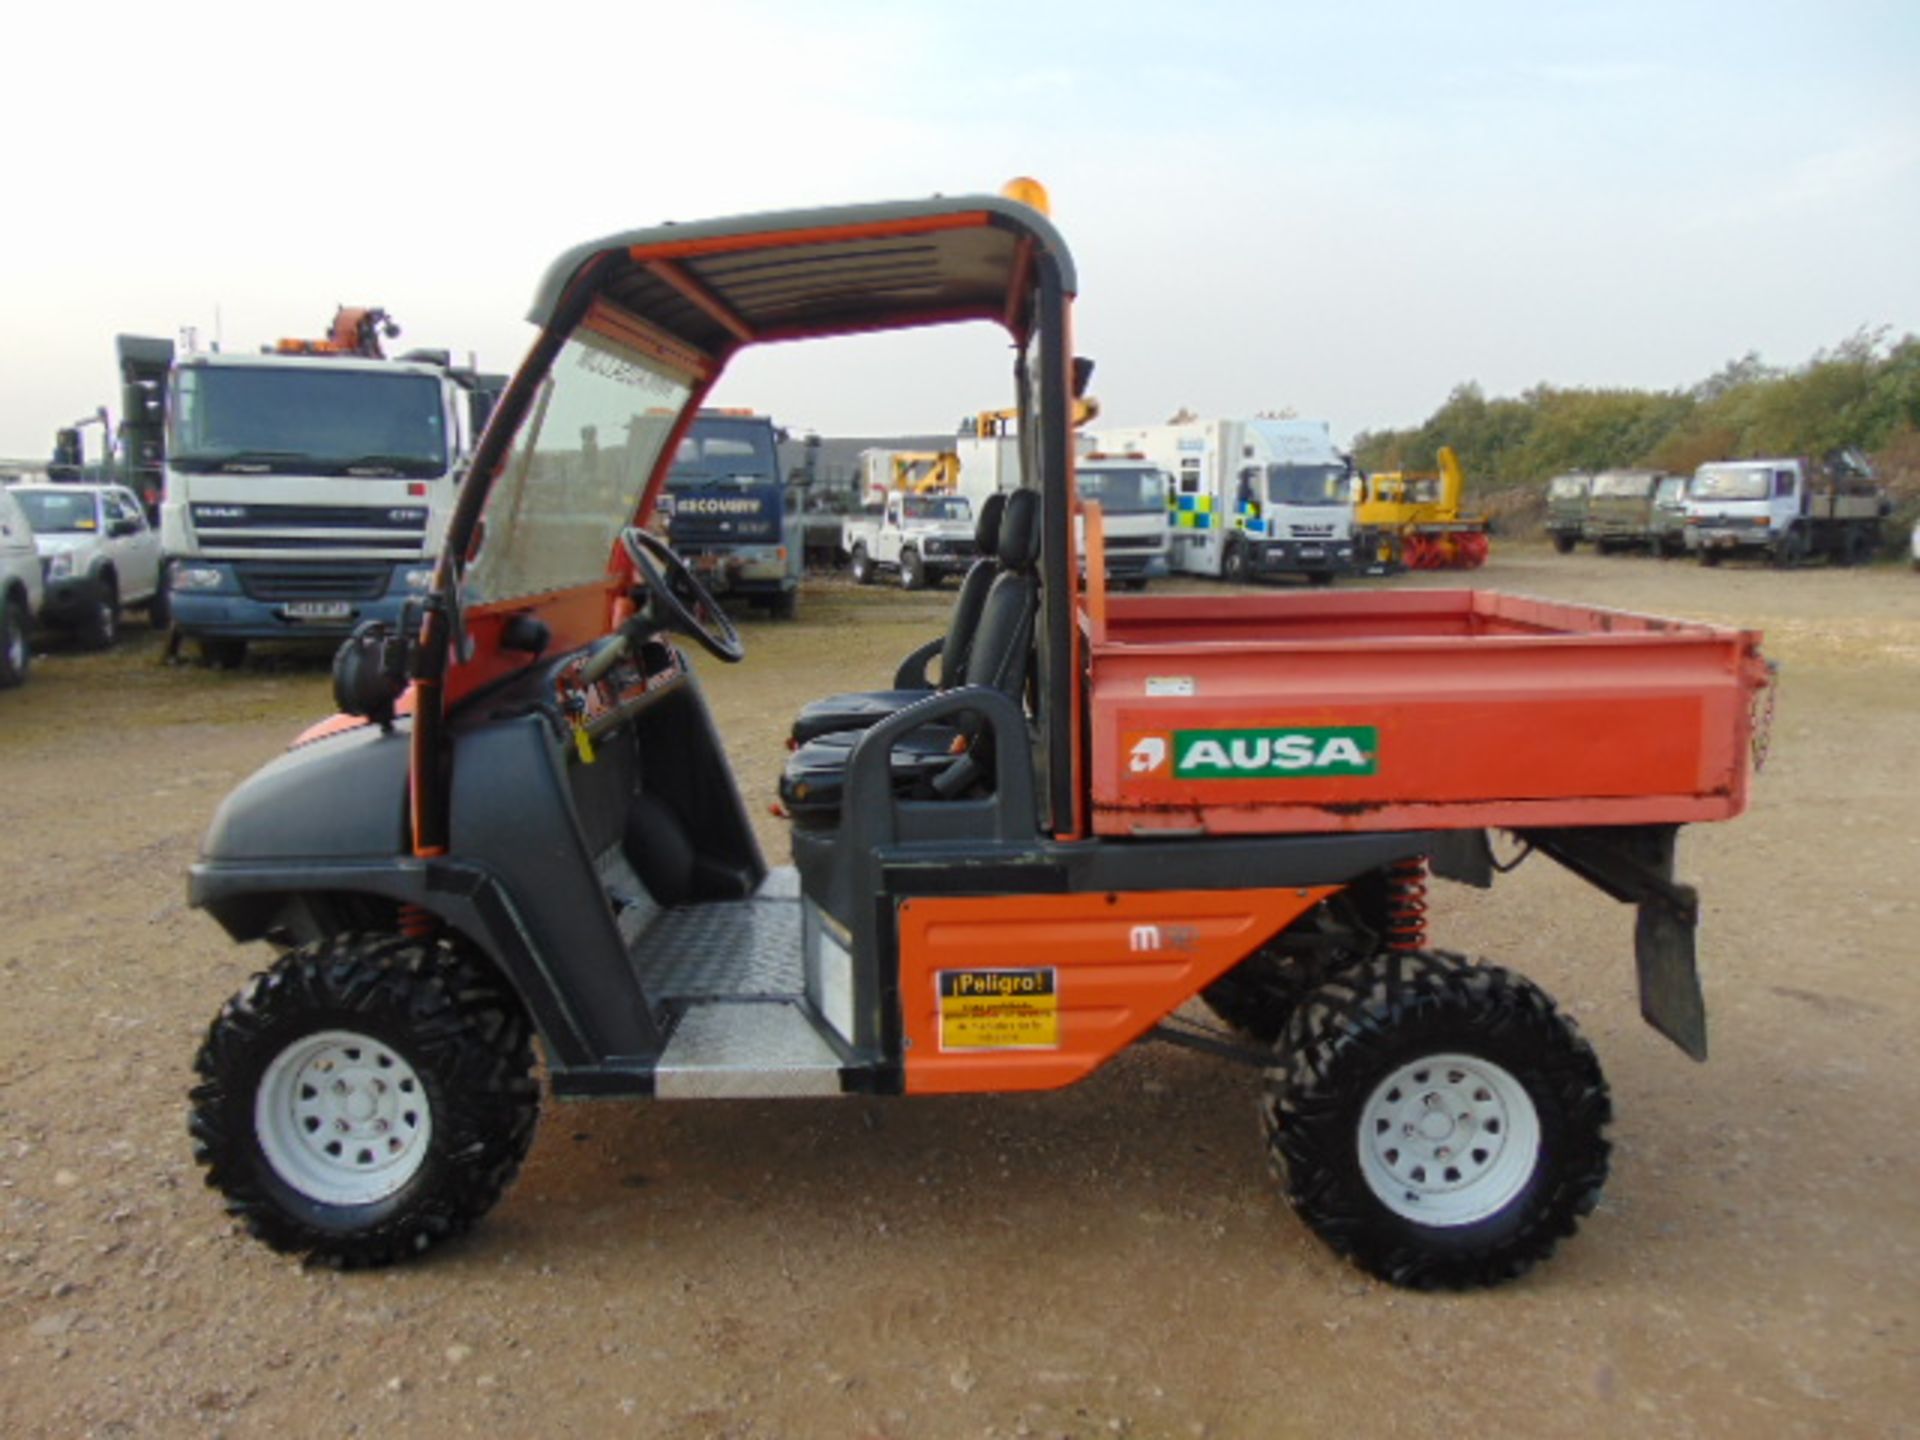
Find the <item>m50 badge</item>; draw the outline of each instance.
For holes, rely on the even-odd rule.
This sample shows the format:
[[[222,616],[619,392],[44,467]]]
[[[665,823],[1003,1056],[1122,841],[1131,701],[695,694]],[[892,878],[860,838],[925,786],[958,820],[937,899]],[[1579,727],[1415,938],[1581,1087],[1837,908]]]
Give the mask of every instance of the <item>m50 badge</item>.
[[[1268,727],[1139,733],[1126,737],[1128,774],[1184,780],[1317,778],[1377,774],[1379,757],[1378,732],[1374,726]]]

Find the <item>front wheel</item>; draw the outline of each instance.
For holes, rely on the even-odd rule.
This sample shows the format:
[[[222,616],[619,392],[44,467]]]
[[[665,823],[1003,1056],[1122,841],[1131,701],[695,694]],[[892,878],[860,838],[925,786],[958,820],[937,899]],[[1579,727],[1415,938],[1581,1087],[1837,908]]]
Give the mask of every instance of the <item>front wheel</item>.
[[[864,545],[856,543],[851,553],[850,562],[851,579],[858,585],[866,585],[871,583],[874,577],[874,566],[868,551]]]
[[[1297,1213],[1337,1251],[1391,1284],[1420,1289],[1482,1287],[1515,1278],[1548,1255],[1595,1205],[1608,1171],[1610,1095],[1593,1050],[1543,991],[1512,972],[1442,952],[1380,954],[1342,972],[1303,1000],[1288,1021],[1268,1083],[1265,1110],[1271,1157]]]
[[[119,598],[116,584],[111,576],[104,576],[97,581],[91,605],[79,628],[79,637],[82,645],[89,650],[103,650],[111,648],[117,639],[119,616]]]
[[[228,1210],[267,1246],[343,1269],[401,1262],[466,1230],[496,1202],[530,1147],[540,1102],[527,1023],[519,1003],[477,965],[447,946],[389,936],[345,936],[292,951],[230,1000],[212,1024],[197,1057],[189,1129],[208,1184],[225,1195]]]
[[[898,569],[901,587],[909,591],[916,591],[926,587],[928,580],[927,571],[923,560],[916,550],[906,549],[901,552]]]
[[[1564,534],[1556,534],[1553,538],[1553,545],[1556,552],[1561,555],[1568,555],[1574,551],[1577,541],[1575,536]]]
[[[1247,547],[1240,543],[1230,543],[1227,548],[1222,565],[1222,578],[1230,584],[1247,584],[1251,578],[1251,567]]]

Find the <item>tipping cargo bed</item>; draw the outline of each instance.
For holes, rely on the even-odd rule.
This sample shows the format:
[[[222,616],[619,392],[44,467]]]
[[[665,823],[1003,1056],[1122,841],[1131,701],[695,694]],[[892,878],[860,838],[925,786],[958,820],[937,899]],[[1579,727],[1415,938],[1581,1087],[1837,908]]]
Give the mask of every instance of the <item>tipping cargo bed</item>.
[[[1731,818],[1745,808],[1756,694],[1768,681],[1758,633],[1479,590],[1103,597],[1088,625],[1094,832],[1107,835],[1666,824]]]

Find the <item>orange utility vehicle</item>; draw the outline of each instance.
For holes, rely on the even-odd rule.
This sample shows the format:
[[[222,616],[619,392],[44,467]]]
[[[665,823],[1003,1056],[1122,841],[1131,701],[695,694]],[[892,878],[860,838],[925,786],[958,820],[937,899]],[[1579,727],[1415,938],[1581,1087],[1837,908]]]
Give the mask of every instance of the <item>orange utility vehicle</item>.
[[[1697,899],[1673,874],[1677,828],[1742,809],[1761,664],[1754,634],[1482,593],[1107,597],[1099,510],[1075,502],[1072,415],[1090,368],[1070,351],[1074,269],[1062,239],[1034,202],[982,195],[669,225],[580,245],[550,269],[531,311],[540,333],[484,435],[421,613],[404,627],[363,626],[335,662],[336,716],[227,797],[192,871],[191,897],[240,941],[271,940],[284,953],[219,1011],[199,1053],[190,1127],[209,1181],[259,1239],[343,1267],[398,1262],[468,1228],[492,1205],[527,1153],[539,1105],[534,1038],[555,1097],[909,1096],[1055,1088],[1084,1077],[1139,1040],[1184,1044],[1255,1069],[1277,1172],[1300,1215],[1341,1253],[1400,1285],[1465,1286],[1510,1278],[1552,1249],[1594,1203],[1607,1169],[1609,1096],[1593,1051],[1541,990],[1510,971],[1427,947],[1426,875],[1490,884],[1489,827],[1504,827],[1639,911],[1636,946],[1643,1013],[1697,1058],[1706,1044],[1693,944]],[[962,322],[996,325],[1012,337],[1024,488],[982,508],[981,551],[948,628],[884,691],[817,699],[800,711],[786,781],[795,865],[766,863],[680,636],[725,663],[742,659],[740,636],[648,524],[680,439],[730,359],[746,345]],[[1231,1029],[1174,1013],[1202,997]]]

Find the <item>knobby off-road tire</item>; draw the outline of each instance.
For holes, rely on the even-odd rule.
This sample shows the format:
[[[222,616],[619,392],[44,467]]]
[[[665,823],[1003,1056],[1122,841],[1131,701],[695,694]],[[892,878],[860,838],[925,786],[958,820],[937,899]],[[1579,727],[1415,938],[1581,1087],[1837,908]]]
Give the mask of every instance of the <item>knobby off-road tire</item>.
[[[1329,976],[1359,962],[1363,947],[1370,948],[1368,937],[1353,935],[1354,944],[1335,943],[1352,929],[1325,901],[1200,991],[1203,1003],[1223,1023],[1261,1045],[1271,1047],[1280,1039],[1296,1006]]]
[[[269,1247],[342,1269],[381,1266],[408,1259],[467,1230],[496,1202],[531,1145],[540,1106],[528,1025],[519,1003],[474,962],[440,942],[349,935],[318,942],[285,955],[230,1000],[213,1022],[197,1057],[189,1129],[208,1184],[225,1195],[227,1210]]]
[[[1543,991],[1510,971],[1441,952],[1377,955],[1331,979],[1296,1007],[1268,1077],[1264,1109],[1271,1159],[1296,1211],[1333,1249],[1392,1284],[1419,1289],[1483,1287],[1515,1278],[1552,1252],[1596,1203],[1608,1171],[1610,1095],[1593,1050]]]

